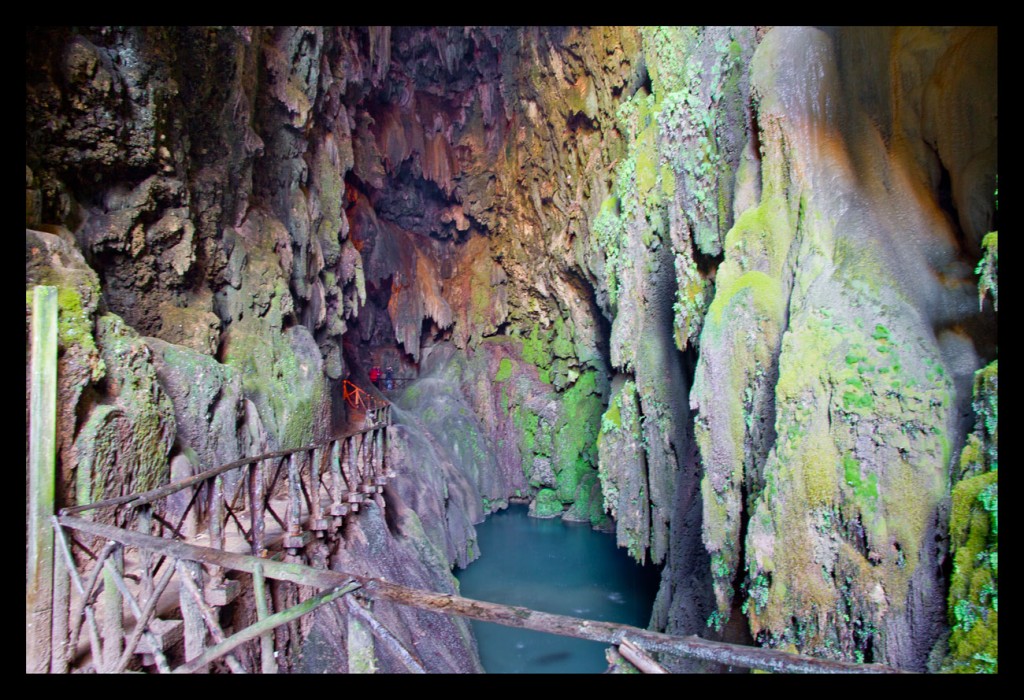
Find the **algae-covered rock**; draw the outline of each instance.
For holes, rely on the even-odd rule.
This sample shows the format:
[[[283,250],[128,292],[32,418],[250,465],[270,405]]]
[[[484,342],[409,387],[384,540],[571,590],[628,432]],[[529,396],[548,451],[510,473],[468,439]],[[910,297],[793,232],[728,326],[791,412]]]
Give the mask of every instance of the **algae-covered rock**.
[[[167,482],[169,475],[169,457],[176,429],[173,405],[161,386],[154,366],[151,352],[141,337],[116,315],[108,314],[98,318],[96,338],[107,371],[106,392],[112,404],[98,404],[90,411],[76,437],[78,502],[83,503],[148,490]]]
[[[776,28],[766,33],[750,65],[762,151],[760,203],[740,215],[726,239],[725,260],[718,270],[716,295],[705,320],[694,402],[700,411],[696,430],[707,472],[704,483],[705,542],[711,557],[720,624],[732,611],[735,581],[741,582],[742,609],[757,643],[854,661],[882,661],[902,668],[924,670],[930,648],[941,633],[940,525],[958,402],[951,377],[976,357],[965,344],[940,343],[935,328],[952,316],[969,317],[972,291],[944,228],[934,226],[937,196],[914,197],[915,185],[894,177],[901,167],[877,141],[874,122],[864,118],[865,103],[845,98],[840,74],[854,67],[837,61],[832,37],[807,28]],[[841,143],[833,136],[841,124],[849,126]],[[893,236],[892,221],[900,221],[904,232]],[[747,539],[736,540],[745,519]],[[983,133],[974,146],[984,149]]]
[[[258,414],[247,409],[240,376],[234,369],[192,349],[155,338],[147,338],[146,342],[152,352],[157,376],[172,402],[176,419],[176,441],[180,450],[198,461],[189,468],[197,472],[268,451]],[[227,474],[227,487],[230,494],[239,476],[238,471]]]
[[[288,232],[279,220],[259,210],[253,210],[237,230],[235,245],[245,251],[246,266],[242,270],[239,290],[226,296],[224,312],[233,320],[224,335],[221,350],[225,363],[240,377],[245,397],[253,402],[275,448],[298,447],[326,437],[330,426],[330,395],[321,352],[309,328],[300,325],[286,327],[288,319],[294,318],[294,301],[287,282],[292,272],[293,255]]]
[[[329,431],[330,409],[330,396],[320,351],[308,329],[300,325],[278,333],[260,319],[247,319],[232,326],[229,333],[226,363],[238,373],[246,397],[254,403],[275,447],[280,449],[310,444],[325,437]]]
[[[641,418],[635,384],[629,380],[613,382],[612,397],[602,419],[601,431],[598,442],[599,460],[598,472],[604,495],[604,506],[615,522],[617,545],[626,548],[631,556],[642,563],[646,556],[646,546],[649,541],[650,519],[646,467],[642,442]]]
[[[551,518],[563,515],[563,506],[561,500],[555,490],[546,488],[542,488],[538,492],[534,500],[530,503],[529,510],[529,515],[533,517],[542,518]]]
[[[961,454],[958,470],[964,477],[953,487],[949,529],[953,568],[948,597],[948,617],[952,629],[948,642],[948,653],[943,661],[942,670],[959,673],[998,673],[998,486],[997,391],[998,363],[994,362],[976,373],[974,395],[977,424]]]

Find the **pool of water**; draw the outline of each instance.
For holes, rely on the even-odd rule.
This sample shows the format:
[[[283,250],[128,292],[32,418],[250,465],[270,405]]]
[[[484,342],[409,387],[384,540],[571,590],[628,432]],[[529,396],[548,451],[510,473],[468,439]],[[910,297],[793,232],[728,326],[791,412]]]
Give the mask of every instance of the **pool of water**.
[[[527,506],[515,505],[492,515],[476,529],[482,557],[457,574],[462,596],[481,600],[528,607],[536,610],[594,620],[617,622],[646,628],[659,581],[658,567],[637,565],[623,549],[616,548],[614,535],[593,530],[588,524],[567,523],[559,519],[529,518]],[[487,673],[600,673],[606,670],[605,644],[471,620],[478,642],[481,661]]]

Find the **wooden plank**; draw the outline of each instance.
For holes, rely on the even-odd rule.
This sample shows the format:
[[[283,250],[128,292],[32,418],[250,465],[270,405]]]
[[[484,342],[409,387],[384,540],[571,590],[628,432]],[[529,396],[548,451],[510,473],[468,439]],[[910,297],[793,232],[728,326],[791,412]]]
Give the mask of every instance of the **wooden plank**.
[[[57,344],[57,287],[36,285],[33,294],[29,444],[29,504],[26,600],[26,673],[46,673],[51,665],[54,535],[49,521],[54,512],[56,456]]]
[[[255,563],[261,563],[268,577],[321,588],[341,586],[351,579],[361,583],[365,595],[376,600],[385,600],[423,610],[456,615],[504,625],[618,645],[625,637],[648,652],[665,652],[722,664],[780,672],[815,673],[899,673],[903,671],[878,664],[861,664],[823,659],[771,649],[704,640],[694,635],[680,637],[615,623],[582,619],[530,610],[526,608],[474,600],[452,595],[421,591],[377,579],[336,571],[315,569],[298,564],[257,559],[251,556],[213,550],[127,531],[69,516],[59,516],[59,524],[103,537],[120,538],[126,543],[174,556],[212,563],[253,573]]]

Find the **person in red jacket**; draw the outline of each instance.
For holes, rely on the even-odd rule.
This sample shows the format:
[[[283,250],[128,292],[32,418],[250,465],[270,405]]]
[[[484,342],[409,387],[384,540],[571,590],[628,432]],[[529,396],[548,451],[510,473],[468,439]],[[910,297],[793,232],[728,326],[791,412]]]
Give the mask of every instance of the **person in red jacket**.
[[[381,372],[379,367],[375,365],[371,369],[369,375],[370,380],[375,387],[379,387],[379,383]]]

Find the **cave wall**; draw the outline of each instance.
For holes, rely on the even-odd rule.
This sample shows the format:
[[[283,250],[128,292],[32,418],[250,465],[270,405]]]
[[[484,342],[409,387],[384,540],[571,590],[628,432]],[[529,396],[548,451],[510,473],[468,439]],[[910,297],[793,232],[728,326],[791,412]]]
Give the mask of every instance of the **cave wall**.
[[[974,267],[987,251],[989,296],[995,298],[996,158],[996,31],[990,28],[550,27],[64,28],[28,29],[26,128],[27,283],[57,283],[61,304],[60,497],[66,504],[115,445],[150,456],[146,472],[102,479],[121,491],[253,453],[310,442],[345,423],[340,380],[365,381],[371,364],[394,365],[398,377],[420,378],[395,397],[411,440],[426,441],[438,467],[395,498],[420,517],[389,523],[378,513],[356,539],[382,568],[388,546],[417,557],[420,578],[436,563],[464,566],[477,555],[472,524],[513,497],[531,498],[531,513],[608,527],[635,558],[665,566],[651,627],[923,670],[952,626],[955,647],[985,649],[991,594],[956,579],[980,626],[949,616],[949,525],[957,551],[988,551],[977,533],[991,533],[989,500],[948,513],[957,480],[992,477],[994,457],[958,458],[962,445],[993,444],[971,408],[975,371],[995,357],[994,310],[978,297]],[[458,648],[465,633],[440,634]],[[699,667],[666,658],[675,671]]]

